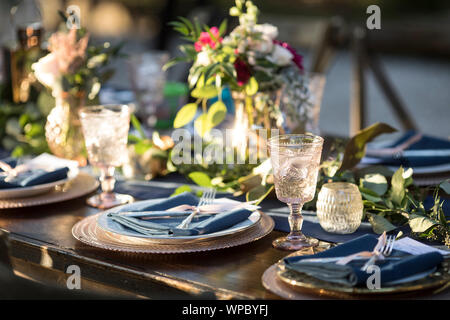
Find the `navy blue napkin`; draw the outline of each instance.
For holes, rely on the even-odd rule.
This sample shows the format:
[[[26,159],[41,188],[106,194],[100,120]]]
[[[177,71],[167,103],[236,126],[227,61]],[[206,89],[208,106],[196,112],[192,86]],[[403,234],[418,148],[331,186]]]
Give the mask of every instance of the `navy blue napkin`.
[[[186,192],[179,195],[156,202],[153,200],[139,202],[124,206],[116,211],[112,211],[109,215],[110,218],[128,228],[140,233],[148,235],[155,234],[162,234],[166,233],[175,236],[192,236],[212,233],[227,229],[247,219],[251,215],[251,211],[244,209],[239,209],[221,213],[210,216],[200,215],[200,219],[191,225],[190,229],[179,229],[175,227],[181,222],[183,217],[176,213],[173,221],[169,221],[160,219],[153,221],[145,221],[146,215],[120,215],[120,213],[134,211],[132,212],[147,211],[153,212],[149,215],[156,211],[162,211],[184,204],[193,205],[197,205],[199,200],[198,198]]]
[[[366,235],[353,240],[317,254],[304,256],[290,257],[283,260],[287,269],[297,272],[303,273],[316,278],[322,280],[347,286],[352,286],[365,285],[367,278],[373,274],[361,270],[361,268],[367,260],[355,260],[343,266],[330,262],[308,262],[302,260],[316,258],[320,258],[343,257],[363,251],[372,251],[377,243],[377,237],[370,235]],[[380,268],[380,280],[381,284],[399,280],[420,273],[428,271],[442,263],[443,257],[440,253],[434,252],[418,255],[410,255],[400,251],[394,250],[392,254],[384,260],[377,261],[377,264]]]
[[[64,167],[50,171],[46,171],[41,169],[31,170],[19,173],[15,178],[5,182],[6,176],[0,176],[0,189],[18,188],[34,186],[42,184],[49,183],[61,180],[66,179],[70,168]],[[17,162],[14,159],[8,158],[3,160],[9,164],[14,168]]]
[[[373,155],[364,157],[361,162],[363,164],[379,164],[383,165],[411,167],[434,166],[448,164],[450,164],[450,155],[438,156],[436,154],[411,156],[413,155],[406,156],[401,154],[383,155]],[[449,140],[423,135],[419,140],[409,146],[406,150],[450,150],[450,142]],[[394,148],[405,142],[416,134],[418,133],[414,131],[408,131],[406,134],[391,144],[383,147],[384,148]]]

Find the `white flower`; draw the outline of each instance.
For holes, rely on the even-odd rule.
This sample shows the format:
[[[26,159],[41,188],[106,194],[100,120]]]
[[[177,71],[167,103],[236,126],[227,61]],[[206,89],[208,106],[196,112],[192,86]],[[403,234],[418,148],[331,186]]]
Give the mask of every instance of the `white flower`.
[[[277,45],[274,46],[274,49],[271,55],[267,57],[267,59],[277,65],[281,66],[285,66],[291,63],[293,56],[291,52],[287,49],[277,44]]]
[[[269,38],[273,40],[274,39],[278,36],[278,31],[277,27],[267,23],[265,24],[260,24],[256,25],[253,27],[253,31],[260,33],[262,33],[263,36]]]
[[[270,53],[273,49],[273,41],[271,38],[264,36],[263,35],[261,39],[253,39],[249,41],[249,46],[251,50],[256,51],[262,53]]]
[[[32,69],[37,80],[44,85],[52,89],[53,89],[52,95],[55,97],[57,96],[60,88],[60,81],[59,81],[61,74],[57,58],[54,53],[50,53],[45,56],[37,61],[36,63],[32,64]]]
[[[209,55],[207,51],[202,50],[202,51],[198,53],[197,57],[196,64],[204,66],[206,66],[210,65],[212,61],[211,60]]]

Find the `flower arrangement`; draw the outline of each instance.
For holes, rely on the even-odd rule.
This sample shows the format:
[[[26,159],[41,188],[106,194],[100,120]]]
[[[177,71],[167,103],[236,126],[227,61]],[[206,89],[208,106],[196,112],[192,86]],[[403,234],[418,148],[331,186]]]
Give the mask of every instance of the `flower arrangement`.
[[[100,46],[89,46],[89,35],[84,28],[77,29],[73,28],[67,31],[59,31],[51,35],[48,41],[49,45],[48,47],[49,53],[32,65],[32,69],[37,80],[45,86],[51,89],[53,97],[60,98],[63,93],[68,93],[74,96],[81,93],[87,93],[88,100],[93,100],[97,95],[101,87],[101,84],[108,80],[113,74],[113,70],[104,68],[111,59],[111,56],[117,56],[120,46],[112,46],[107,42]]]
[[[177,62],[193,62],[188,79],[192,97],[197,100],[182,107],[174,120],[174,127],[179,128],[189,123],[194,119],[200,104],[203,112],[194,122],[195,129],[202,136],[224,120],[227,110],[221,98],[223,88],[227,87],[244,101],[243,105],[248,117],[249,126],[260,125],[268,129],[274,125],[281,129],[284,121],[281,106],[286,108],[285,113],[293,117],[310,117],[307,108],[311,107],[301,56],[288,44],[277,40],[278,30],[274,25],[257,23],[258,9],[251,1],[236,0],[235,6],[230,9],[230,15],[239,18],[239,25],[227,35],[225,35],[227,24],[226,20],[217,27],[200,26],[197,21],[191,22],[183,17],[171,24],[190,43],[181,45],[180,49],[185,55],[172,60],[166,65],[166,69]],[[220,99],[208,107],[207,100],[216,96]],[[283,94],[278,93],[283,89]]]
[[[31,66],[37,80],[46,87],[50,89],[55,101],[55,106],[47,117],[45,128],[45,135],[48,146],[55,155],[66,158],[75,159],[83,165],[86,161],[81,125],[78,116],[79,109],[85,105],[95,104],[101,85],[105,82],[114,74],[114,70],[106,68],[111,59],[119,54],[120,46],[112,46],[108,41],[99,46],[89,45],[89,34],[85,28],[72,28],[61,30],[51,35],[48,42],[49,53]],[[67,17],[60,13],[67,22]]]

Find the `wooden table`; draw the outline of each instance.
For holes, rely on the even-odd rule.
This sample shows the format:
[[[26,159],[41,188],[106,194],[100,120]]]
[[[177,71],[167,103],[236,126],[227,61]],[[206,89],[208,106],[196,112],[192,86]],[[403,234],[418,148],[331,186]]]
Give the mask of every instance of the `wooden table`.
[[[56,204],[19,209],[0,210],[0,228],[10,231],[10,253],[13,266],[17,273],[36,280],[66,288],[66,279],[70,276],[66,272],[68,266],[76,265],[80,266],[82,279],[81,286],[83,290],[122,297],[174,298],[233,299],[277,299],[278,297],[265,290],[261,282],[261,276],[266,269],[288,254],[271,247],[271,241],[282,233],[275,231],[264,238],[253,243],[233,248],[198,254],[150,255],[146,258],[139,258],[106,252],[80,243],[71,234],[71,229],[74,224],[87,216],[94,214],[98,210],[85,206],[85,197]],[[450,294],[447,290],[434,298],[449,298]],[[305,294],[304,299],[318,298]]]

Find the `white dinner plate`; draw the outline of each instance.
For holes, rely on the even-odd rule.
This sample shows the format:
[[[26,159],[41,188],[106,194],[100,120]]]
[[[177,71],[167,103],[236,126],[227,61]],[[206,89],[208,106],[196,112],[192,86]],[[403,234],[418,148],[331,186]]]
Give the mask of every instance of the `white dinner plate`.
[[[176,237],[169,235],[147,235],[141,234],[137,232],[127,228],[107,217],[108,213],[113,210],[117,212],[118,207],[108,210],[104,212],[98,217],[97,221],[97,225],[104,230],[112,233],[119,234],[125,236],[161,240],[167,240],[172,239],[183,240],[205,239],[210,238],[219,237],[232,234],[238,232],[240,232],[253,226],[260,221],[261,215],[259,211],[254,211],[246,220],[239,223],[225,230],[223,230],[213,233],[200,235],[190,236],[176,236]],[[152,201],[160,201],[164,199],[155,199]],[[223,199],[216,199],[215,202],[221,201]],[[225,199],[228,201],[230,199]]]
[[[77,176],[79,172],[79,168],[70,168],[66,179],[60,180],[54,182],[37,185],[28,187],[18,188],[0,189],[0,199],[10,199],[30,197],[42,194],[51,191],[54,187],[68,182],[72,180]]]

